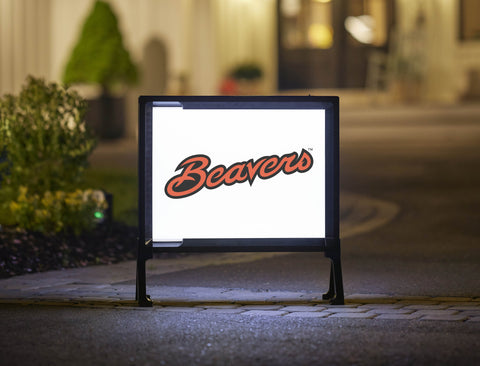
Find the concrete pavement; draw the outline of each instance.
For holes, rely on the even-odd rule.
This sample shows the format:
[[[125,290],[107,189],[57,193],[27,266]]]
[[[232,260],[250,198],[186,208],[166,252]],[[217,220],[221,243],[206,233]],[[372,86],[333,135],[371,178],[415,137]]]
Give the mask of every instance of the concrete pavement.
[[[249,316],[283,316],[294,317],[375,319],[396,320],[426,320],[468,322],[480,322],[480,297],[438,297],[379,294],[346,294],[346,306],[333,306],[322,300],[322,293],[303,290],[296,291],[258,290],[234,288],[155,285],[147,289],[155,304],[150,310],[136,307],[135,298],[135,260],[113,265],[96,266],[24,275],[0,281],[0,304],[65,306],[72,307],[131,309],[129,310],[193,313],[200,312]],[[348,237],[367,232],[385,224],[396,216],[399,209],[395,204],[346,192],[342,195],[341,214],[342,239]],[[204,253],[171,258],[153,259],[147,262],[148,277],[206,267],[254,262],[273,257],[289,255],[289,253]]]
[[[346,296],[346,304],[342,306],[331,305],[321,299],[321,293],[274,291],[267,294],[243,289],[234,290],[190,287],[156,286],[149,290],[155,305],[151,308],[139,308],[132,299],[135,295],[134,286],[102,285],[74,282],[62,285],[54,285],[36,288],[32,287],[21,290],[13,288],[2,290],[0,305],[81,307],[88,308],[107,308],[140,311],[184,313],[227,314],[234,316],[282,316],[304,318],[342,318],[423,321],[427,320],[480,323],[480,298],[452,297],[396,296],[377,294],[355,294]]]

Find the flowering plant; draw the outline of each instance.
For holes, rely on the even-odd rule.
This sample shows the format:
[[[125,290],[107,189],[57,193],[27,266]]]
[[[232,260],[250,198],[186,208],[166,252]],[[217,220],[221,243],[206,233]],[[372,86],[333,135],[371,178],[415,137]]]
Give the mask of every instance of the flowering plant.
[[[43,195],[37,194],[29,194],[28,189],[22,186],[19,191],[19,197],[10,203],[10,209],[16,221],[21,228],[48,233],[64,232],[69,230],[78,235],[83,231],[93,228],[95,221],[95,212],[107,210],[107,203],[102,195],[96,194],[96,191],[90,190],[76,190],[72,192],[57,191],[53,192],[47,191]]]

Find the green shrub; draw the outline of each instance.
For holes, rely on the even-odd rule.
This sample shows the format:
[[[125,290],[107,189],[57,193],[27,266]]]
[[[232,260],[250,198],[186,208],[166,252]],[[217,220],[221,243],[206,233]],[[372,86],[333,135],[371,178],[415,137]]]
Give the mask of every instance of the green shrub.
[[[76,232],[93,226],[93,215],[89,213],[97,203],[87,193],[77,191],[88,163],[88,157],[95,146],[95,140],[85,124],[84,119],[87,104],[77,93],[54,83],[47,83],[43,80],[29,76],[19,95],[6,95],[0,99],[0,223],[8,225],[15,224],[23,228],[49,232],[54,232],[72,230]],[[83,199],[78,201],[81,194]]]
[[[85,21],[79,37],[66,66],[63,77],[63,81],[68,84],[73,83],[88,83],[101,85],[105,92],[111,92],[124,85],[131,85],[136,83],[138,79],[138,72],[137,67],[132,61],[129,53],[124,44],[122,35],[120,31],[116,15],[108,2],[97,0]]]
[[[95,224],[94,216],[97,211],[103,211],[108,207],[104,197],[91,190],[78,190],[69,193],[61,191],[52,192],[48,191],[42,195],[29,193],[27,187],[20,187],[19,194],[16,200],[10,203],[10,209],[18,225],[23,228],[35,231],[51,233],[65,231],[71,231],[77,235],[86,230],[92,229]]]
[[[0,189],[10,189],[17,193],[20,186],[24,186],[32,193],[43,193],[47,191],[72,190],[80,181],[88,162],[88,157],[95,146],[95,140],[85,125],[84,118],[87,103],[76,92],[62,87],[55,83],[46,83],[41,79],[28,77],[27,82],[18,96],[7,95],[0,99],[0,150],[6,157],[0,166],[1,185]]]
[[[257,80],[263,77],[263,72],[261,68],[258,64],[252,62],[250,63],[245,63],[237,65],[231,72],[231,77],[238,80]]]

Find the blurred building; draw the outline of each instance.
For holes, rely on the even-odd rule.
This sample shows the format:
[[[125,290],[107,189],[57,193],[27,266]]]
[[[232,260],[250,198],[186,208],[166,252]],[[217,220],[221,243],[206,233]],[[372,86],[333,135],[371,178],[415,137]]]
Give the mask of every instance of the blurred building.
[[[261,94],[322,92],[326,89],[351,89],[381,92],[399,100],[408,100],[453,103],[463,98],[478,96],[480,79],[480,1],[474,0],[108,0],[118,16],[126,45],[141,68],[142,81],[135,89],[129,91],[129,116],[131,121],[128,134],[135,135],[136,96],[140,94],[218,94],[220,85],[234,67],[245,62],[253,62],[261,67],[264,76],[254,92]],[[59,80],[83,22],[93,4],[94,0],[0,0],[0,93],[18,92],[27,74],[44,77],[50,80]]]

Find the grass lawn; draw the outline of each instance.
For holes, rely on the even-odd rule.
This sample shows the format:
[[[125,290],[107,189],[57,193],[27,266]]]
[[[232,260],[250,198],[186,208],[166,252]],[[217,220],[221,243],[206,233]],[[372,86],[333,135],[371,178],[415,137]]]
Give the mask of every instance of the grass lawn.
[[[119,221],[132,226],[137,226],[138,222],[138,192],[137,171],[124,169],[110,169],[90,167],[85,174],[85,181],[84,188],[101,189],[113,194],[113,216],[114,220]]]

